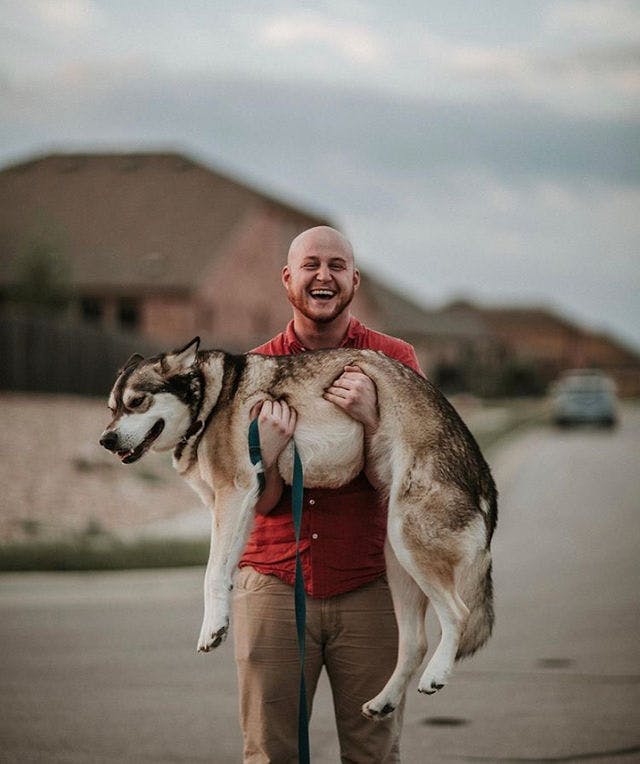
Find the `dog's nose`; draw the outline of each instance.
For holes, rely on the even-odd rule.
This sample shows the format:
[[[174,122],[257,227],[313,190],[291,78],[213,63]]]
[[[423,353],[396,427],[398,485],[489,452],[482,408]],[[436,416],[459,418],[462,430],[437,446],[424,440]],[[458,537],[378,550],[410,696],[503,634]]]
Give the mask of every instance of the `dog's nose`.
[[[117,446],[117,436],[112,430],[103,434],[99,442],[104,448],[110,451],[115,451]]]

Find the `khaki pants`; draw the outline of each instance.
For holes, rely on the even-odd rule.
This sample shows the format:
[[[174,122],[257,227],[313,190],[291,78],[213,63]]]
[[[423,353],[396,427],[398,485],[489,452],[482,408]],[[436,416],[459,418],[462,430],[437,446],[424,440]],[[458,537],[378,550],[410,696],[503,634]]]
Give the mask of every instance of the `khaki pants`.
[[[392,718],[377,723],[361,716],[360,707],[381,690],[394,669],[397,655],[397,628],[389,589],[385,579],[379,579],[352,592],[324,599],[307,598],[307,617],[305,675],[309,713],[322,665],[326,667],[332,690],[342,763],[391,764],[399,761],[399,739],[403,707],[398,708]],[[238,572],[235,583],[233,628],[238,672],[241,723],[244,737],[244,763],[294,764],[297,760],[297,716],[300,668],[295,619],[293,588],[274,576],[263,575],[246,566]]]

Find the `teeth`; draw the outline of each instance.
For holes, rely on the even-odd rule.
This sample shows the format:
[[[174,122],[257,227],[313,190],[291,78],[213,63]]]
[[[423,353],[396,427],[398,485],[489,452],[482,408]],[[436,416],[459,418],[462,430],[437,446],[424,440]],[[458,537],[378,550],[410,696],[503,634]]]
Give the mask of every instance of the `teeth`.
[[[320,289],[316,290],[312,290],[311,293],[312,296],[326,296],[331,297],[335,294],[334,292],[330,290],[325,290]]]

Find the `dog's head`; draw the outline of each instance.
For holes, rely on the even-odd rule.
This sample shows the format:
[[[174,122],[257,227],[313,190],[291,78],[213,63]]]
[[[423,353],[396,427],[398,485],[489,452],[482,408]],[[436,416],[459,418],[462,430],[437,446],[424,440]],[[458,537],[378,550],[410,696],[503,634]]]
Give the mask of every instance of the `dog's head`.
[[[109,398],[109,408],[113,417],[100,439],[101,445],[118,456],[124,464],[129,464],[138,460],[151,448],[159,451],[173,449],[187,433],[197,410],[201,394],[197,360],[199,341],[198,336],[182,349],[147,359],[137,354],[132,356],[120,370]]]

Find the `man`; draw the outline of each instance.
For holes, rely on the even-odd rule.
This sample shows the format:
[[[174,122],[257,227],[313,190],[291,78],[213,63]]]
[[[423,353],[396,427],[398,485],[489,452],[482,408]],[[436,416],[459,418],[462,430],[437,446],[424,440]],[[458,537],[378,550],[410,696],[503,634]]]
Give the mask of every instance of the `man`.
[[[387,509],[366,477],[366,472],[338,490],[306,489],[300,545],[307,597],[307,626],[305,672],[309,709],[323,664],[332,688],[342,762],[398,762],[402,708],[390,719],[374,723],[361,715],[360,706],[379,692],[393,671],[397,654],[397,629],[385,573],[384,548]],[[295,542],[290,488],[284,486],[277,470],[276,460],[295,432],[296,414],[284,401],[264,403],[259,411],[259,428],[266,485],[256,507],[256,522],[242,558],[235,585],[234,626],[245,762],[297,762],[297,718],[299,663],[292,585],[295,578]],[[403,341],[369,330],[350,315],[350,305],[361,280],[349,241],[336,230],[323,226],[304,231],[292,242],[281,278],[294,313],[286,330],[253,352],[271,355],[294,354],[322,348],[349,347],[379,349],[421,373],[414,349]],[[365,442],[378,427],[377,395],[374,383],[356,366],[347,366],[325,393],[325,397],[363,425]]]

